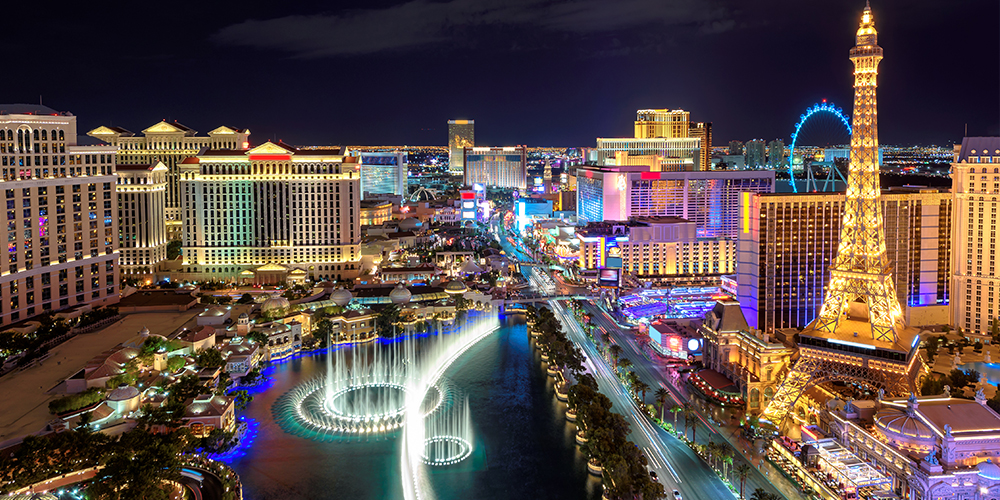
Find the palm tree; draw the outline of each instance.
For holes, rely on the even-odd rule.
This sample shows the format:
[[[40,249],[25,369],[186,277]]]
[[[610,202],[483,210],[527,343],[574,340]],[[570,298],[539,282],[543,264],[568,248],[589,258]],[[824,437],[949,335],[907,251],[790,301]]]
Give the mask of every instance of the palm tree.
[[[693,415],[693,408],[689,402],[685,402],[683,405],[682,410],[684,414],[685,422],[685,438],[687,438],[687,430],[691,423],[690,421]]]
[[[602,331],[601,334],[601,339],[604,345],[606,345],[610,343],[611,337],[610,333],[606,331]]]
[[[674,427],[676,430],[677,422],[676,424],[677,413],[678,413],[684,410],[681,406],[674,406],[669,410],[673,415],[673,421]]]
[[[657,400],[660,404],[660,420],[663,421],[664,419],[664,413],[666,400],[669,395],[668,391],[665,388],[661,387],[655,391],[655,396]]]
[[[638,376],[634,384],[633,384],[637,392],[641,392],[642,398],[642,403],[645,404],[646,391],[650,389],[650,386],[638,379]]]
[[[724,445],[720,445],[721,449],[721,453],[724,470],[723,476],[728,479],[729,466],[733,465],[733,457],[732,450],[728,446]]]
[[[739,478],[740,498],[744,498],[744,488],[746,480],[750,473],[751,473],[752,469],[748,464],[744,463],[736,467],[734,471]]]
[[[618,359],[616,368],[620,370],[628,369],[629,367],[633,366],[633,363],[627,358],[623,358],[619,360]],[[613,347],[618,347],[617,345]],[[617,355],[616,358],[617,360]]]
[[[622,349],[619,345],[615,344],[611,346],[608,349],[613,359],[613,367],[616,372],[618,369],[618,361],[620,356],[622,352]]]

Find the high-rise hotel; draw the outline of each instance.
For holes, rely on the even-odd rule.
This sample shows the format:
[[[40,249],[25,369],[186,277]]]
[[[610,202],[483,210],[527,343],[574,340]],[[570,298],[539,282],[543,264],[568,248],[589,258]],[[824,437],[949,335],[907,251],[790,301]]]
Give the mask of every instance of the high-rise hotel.
[[[119,224],[120,247],[121,257],[120,262],[122,276],[129,278],[151,278],[160,266],[167,258],[167,224],[165,216],[165,200],[168,169],[163,163],[158,161],[154,164],[139,164],[117,165],[117,198],[120,217]]]
[[[688,220],[697,224],[697,238],[736,237],[739,227],[739,203],[743,192],[771,193],[774,187],[774,171],[718,171],[694,172],[650,171],[649,166],[588,166],[577,169],[577,216],[581,225],[591,222],[612,221],[626,221],[634,217],[672,216]]]
[[[708,170],[711,153],[711,123],[698,123],[690,121],[690,113],[683,110],[657,109],[637,110],[633,138],[597,138],[597,165],[620,166],[648,166],[653,171],[679,171]]]
[[[464,148],[464,184],[469,187],[478,184],[489,187],[510,188],[524,190],[527,186],[527,156],[526,147],[522,146],[515,147],[480,147]]]
[[[997,233],[1000,228],[1000,220],[997,213],[1000,194],[1000,137],[966,137],[956,153],[952,167],[953,194],[955,198],[954,217],[954,238],[955,244],[953,266],[953,323],[967,332],[989,334],[992,326],[1000,317],[1000,275],[997,268],[1000,257],[997,250]]]
[[[453,175],[462,175],[464,171],[464,149],[475,146],[474,125],[474,120],[449,120],[448,125],[449,147],[449,172]]]
[[[823,291],[831,279],[830,268],[839,246],[845,199],[844,193],[754,194],[747,192],[739,203],[740,224],[737,259],[737,293],[742,310],[750,327],[769,332],[779,329],[804,327],[816,317],[823,302]],[[881,193],[881,202],[887,251],[894,268],[895,291],[909,325],[931,325],[948,323],[950,265],[952,242],[950,237],[952,210],[952,195],[929,187],[894,188]]]
[[[0,325],[8,325],[45,312],[85,305],[105,305],[118,303],[118,214],[116,194],[115,146],[78,146],[76,117],[70,113],[57,111],[40,105],[0,104],[0,167],[3,173],[2,188],[6,205],[6,225],[0,235],[8,241],[7,265],[0,273]]]
[[[183,214],[184,264],[178,278],[194,281],[214,280],[236,280],[261,284],[282,282],[292,278],[331,279],[351,279],[359,274],[360,212],[361,188],[357,157],[341,155],[339,150],[301,150],[282,144],[267,143],[248,150],[209,150],[183,161],[180,166]]]
[[[181,161],[197,154],[203,149],[247,149],[250,130],[221,126],[209,132],[207,136],[198,137],[196,131],[179,123],[162,121],[143,130],[141,137],[122,127],[102,126],[89,131],[88,135],[116,147],[118,151],[117,164],[138,164],[153,165],[161,161],[167,168],[166,181],[165,212],[169,239],[180,239],[182,199],[179,190],[180,176],[179,165]]]

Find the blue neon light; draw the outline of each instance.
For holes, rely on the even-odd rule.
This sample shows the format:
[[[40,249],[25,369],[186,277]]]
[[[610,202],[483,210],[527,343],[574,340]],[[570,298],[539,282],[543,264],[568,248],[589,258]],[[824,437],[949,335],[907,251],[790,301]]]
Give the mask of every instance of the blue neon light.
[[[805,114],[801,115],[799,121],[795,126],[795,130],[791,136],[790,155],[788,163],[789,167],[790,182],[793,188],[793,192],[797,193],[797,187],[794,181],[793,165],[794,151],[800,131],[808,119],[815,114],[821,112],[827,112],[833,114],[841,120],[847,130],[848,134],[852,134],[852,129],[849,121],[840,108],[833,105],[832,103],[822,102],[814,105],[806,110]]]

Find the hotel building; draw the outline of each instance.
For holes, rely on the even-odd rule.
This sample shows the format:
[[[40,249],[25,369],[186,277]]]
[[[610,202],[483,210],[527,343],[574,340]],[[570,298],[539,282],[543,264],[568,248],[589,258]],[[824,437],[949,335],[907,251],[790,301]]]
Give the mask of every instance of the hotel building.
[[[407,152],[354,152],[348,151],[348,155],[360,157],[361,195],[364,200],[367,193],[378,194],[391,194],[399,196],[406,196],[408,183]]]
[[[712,122],[691,122],[689,125],[688,137],[700,140],[699,170],[711,170],[711,165],[712,150],[713,144],[712,139]]]
[[[360,182],[357,157],[341,156],[338,150],[301,150],[282,144],[267,143],[249,150],[210,150],[181,162],[183,205],[184,266],[178,278],[201,281],[211,279],[252,281],[256,283],[279,282],[296,276],[317,279],[352,279],[360,272]]]
[[[167,259],[167,227],[165,217],[165,199],[168,169],[161,161],[154,164],[139,164],[117,165],[117,203],[120,216],[119,225],[120,264],[123,277],[139,277],[155,273],[160,265]]]
[[[511,188],[525,190],[527,186],[527,155],[525,145],[515,147],[472,147],[464,149],[464,185],[469,186],[480,184],[488,187]]]
[[[117,164],[154,164],[161,161],[167,168],[166,211],[168,234],[169,239],[180,239],[182,198],[180,194],[180,162],[189,157],[196,155],[203,149],[245,149],[249,147],[248,138],[250,134],[249,130],[221,126],[209,132],[207,137],[198,137],[196,131],[179,123],[162,121],[143,130],[141,137],[122,127],[101,126],[88,132],[88,135],[116,147],[118,151]]]
[[[577,230],[576,235],[580,242],[580,257],[578,262],[581,270],[591,270],[608,267],[621,269],[625,272],[641,279],[674,281],[709,276],[715,277],[734,271],[736,242],[727,238],[698,238],[696,223],[675,217],[639,217],[628,222],[616,223],[593,223]]]
[[[700,164],[701,150],[701,143],[698,138],[597,138],[597,165],[640,166],[649,166],[652,171],[690,171],[703,170]]]
[[[719,237],[737,238],[739,228],[739,204],[742,192],[771,193],[774,186],[774,171],[762,171],[651,172],[647,166],[599,167],[580,167],[577,172],[577,215],[580,223],[611,221],[626,221],[633,217],[673,216],[696,223],[698,237],[714,238]]]
[[[992,326],[1000,317],[1000,275],[996,266],[1000,259],[997,250],[997,233],[1000,228],[1000,220],[997,213],[1000,193],[1000,137],[966,137],[956,153],[952,169],[954,208],[954,239],[955,243],[952,285],[955,298],[953,302],[954,324],[968,333],[989,334]]]
[[[0,274],[0,325],[8,325],[42,313],[84,305],[98,306],[118,303],[118,223],[115,163],[116,148],[111,146],[78,146],[76,116],[40,105],[4,104],[0,106],[0,163],[3,173],[2,187],[7,208],[7,223],[0,236],[8,240],[8,265]]]
[[[778,329],[804,327],[817,316],[823,301],[823,292],[830,278],[830,268],[839,244],[844,205],[844,193],[778,194],[757,194],[745,193],[739,204],[741,228],[738,235],[737,276],[738,298],[749,326],[771,333]],[[952,242],[950,237],[952,205],[951,194],[933,189],[913,187],[884,190],[881,199],[889,260],[894,263],[895,290],[910,325],[944,324],[949,322],[949,279]]]
[[[464,149],[475,146],[474,131],[474,120],[448,120],[449,154],[449,172],[453,175],[462,175],[464,172]]]

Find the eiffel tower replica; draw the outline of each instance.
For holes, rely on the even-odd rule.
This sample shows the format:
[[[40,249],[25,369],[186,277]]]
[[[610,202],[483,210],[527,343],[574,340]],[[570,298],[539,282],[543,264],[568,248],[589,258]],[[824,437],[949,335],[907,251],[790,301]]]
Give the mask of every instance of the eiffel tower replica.
[[[799,334],[799,358],[763,412],[763,418],[780,429],[801,395],[812,386],[829,382],[842,382],[872,393],[905,394],[914,390],[916,379],[924,365],[915,354],[919,330],[905,326],[893,279],[892,266],[887,255],[880,196],[876,96],[878,65],[883,56],[882,48],[877,45],[877,34],[870,6],[866,3],[850,58],[855,67],[854,102],[849,173],[842,227],[837,256],[830,269],[831,276],[819,316]]]

